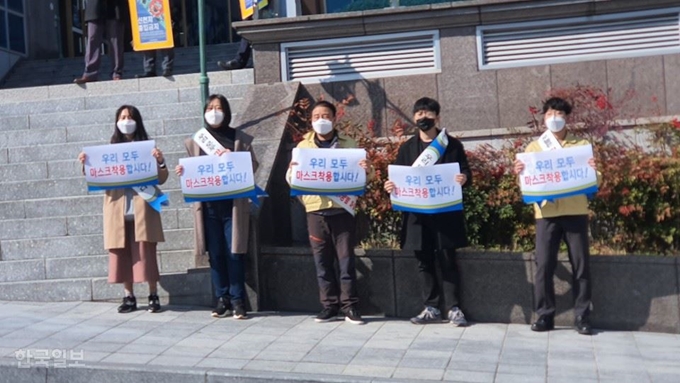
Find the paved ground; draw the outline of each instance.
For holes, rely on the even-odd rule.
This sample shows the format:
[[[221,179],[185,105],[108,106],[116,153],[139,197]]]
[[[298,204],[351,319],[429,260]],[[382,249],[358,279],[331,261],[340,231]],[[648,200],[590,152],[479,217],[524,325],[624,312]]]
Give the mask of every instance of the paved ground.
[[[599,331],[592,337],[580,336],[570,329],[558,329],[549,333],[532,333],[527,325],[476,324],[464,329],[445,324],[417,326],[402,320],[369,318],[367,325],[358,326],[340,321],[323,324],[314,323],[311,315],[271,313],[256,313],[250,320],[213,319],[206,308],[169,307],[158,315],[143,311],[125,315],[115,313],[117,304],[88,302],[58,303],[34,303],[0,302],[0,382],[38,381],[59,382],[113,381],[218,382],[302,381],[308,382],[397,381],[523,382],[618,382],[680,382],[680,335],[636,332]]]

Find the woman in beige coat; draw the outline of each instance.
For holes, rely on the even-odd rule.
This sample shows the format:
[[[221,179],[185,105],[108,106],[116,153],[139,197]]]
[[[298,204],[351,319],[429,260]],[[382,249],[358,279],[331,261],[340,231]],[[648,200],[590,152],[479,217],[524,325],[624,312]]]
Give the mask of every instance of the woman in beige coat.
[[[137,310],[136,300],[133,290],[133,283],[149,282],[149,298],[148,311],[154,313],[161,310],[157,289],[159,277],[156,249],[158,242],[163,242],[164,238],[160,214],[132,189],[106,190],[103,208],[103,227],[105,248],[109,250],[109,283],[123,283],[125,295],[122,303],[118,308],[118,313],[128,313]],[[150,140],[145,130],[140,112],[135,106],[123,105],[116,111],[116,127],[111,138],[111,144]],[[157,160],[159,184],[163,184],[169,177],[163,154],[159,149],[154,148],[152,154]],[[86,153],[80,153],[79,160],[83,165],[86,160]]]
[[[245,306],[246,293],[245,288],[245,271],[244,258],[248,249],[250,206],[247,198],[240,198],[198,203],[194,203],[195,243],[195,256],[200,257],[208,250],[212,281],[217,304],[212,313],[212,317],[225,317],[231,315],[232,308],[234,319],[243,319],[247,317]],[[204,110],[204,117],[209,132],[220,144],[224,149],[219,154],[235,151],[250,151],[253,165],[253,171],[257,170],[258,165],[251,145],[252,137],[229,126],[231,119],[231,111],[227,99],[221,95],[210,95]],[[188,138],[185,143],[188,154],[192,156],[206,155],[192,138]],[[179,164],[175,169],[178,176],[182,176],[184,169]]]

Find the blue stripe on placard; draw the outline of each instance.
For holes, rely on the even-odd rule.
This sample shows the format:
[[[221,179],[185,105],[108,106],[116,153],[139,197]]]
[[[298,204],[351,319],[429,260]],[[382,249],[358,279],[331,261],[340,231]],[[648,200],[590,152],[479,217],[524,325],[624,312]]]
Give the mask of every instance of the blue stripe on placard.
[[[459,211],[463,210],[463,206],[462,202],[457,204],[438,208],[420,208],[412,206],[406,206],[395,204],[393,201],[392,204],[393,210],[398,211],[402,211],[415,213],[428,214],[433,214],[449,212],[454,211]]]
[[[222,195],[202,196],[190,196],[184,195],[184,200],[189,203],[192,202],[203,202],[224,200],[231,199],[245,198],[249,198],[256,195],[255,190],[249,190],[251,191],[235,194]]]
[[[546,194],[538,196],[523,196],[523,200],[526,204],[539,203],[545,200],[551,202],[557,199],[569,197],[579,195],[594,195],[598,190],[597,184],[583,189],[578,190],[574,190],[566,193],[550,194]]]
[[[197,202],[202,202],[217,201],[222,200],[244,198],[249,198],[253,204],[257,207],[259,207],[259,197],[268,197],[268,195],[263,189],[256,185],[255,184],[254,189],[248,190],[244,192],[234,194],[228,193],[217,195],[204,196],[196,195],[184,195],[184,201],[188,203]]]
[[[155,178],[150,180],[142,180],[138,182],[134,182],[122,184],[110,184],[108,185],[104,184],[100,184],[96,185],[88,184],[88,191],[99,191],[121,189],[142,186],[157,185],[159,179]]]

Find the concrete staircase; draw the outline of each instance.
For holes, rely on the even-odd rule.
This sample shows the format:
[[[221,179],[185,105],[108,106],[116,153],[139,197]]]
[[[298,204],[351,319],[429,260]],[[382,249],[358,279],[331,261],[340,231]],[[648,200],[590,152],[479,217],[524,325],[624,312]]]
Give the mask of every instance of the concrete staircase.
[[[0,88],[18,88],[72,83],[75,78],[79,77],[83,74],[84,66],[83,57],[42,60],[31,60],[19,61],[0,84]],[[175,64],[173,70],[175,75],[199,73],[200,69],[198,47],[175,48]],[[234,57],[238,48],[238,43],[231,44],[220,44],[206,46],[207,71],[219,70],[216,61],[221,60],[229,60]],[[143,54],[138,52],[127,52],[124,58],[124,78],[129,79],[134,78],[135,74],[143,73]],[[112,66],[110,56],[106,55],[102,57],[101,70],[99,80],[109,80]],[[159,76],[161,71],[162,56],[158,53],[156,66]]]
[[[0,300],[62,301],[119,299],[122,293],[121,286],[106,284],[108,258],[103,248],[102,225],[102,194],[89,195],[76,158],[83,146],[107,143],[113,131],[115,111],[121,104],[131,104],[140,108],[146,129],[166,156],[168,165],[172,169],[185,154],[183,140],[202,125],[202,110],[197,74],[176,75],[171,78],[129,79],[118,81],[103,81],[80,86],[72,84],[52,85],[47,76],[43,82],[27,80],[26,68],[42,64],[25,62],[6,81],[7,86],[41,83],[31,88],[0,89]],[[159,244],[159,265],[162,273],[160,294],[163,301],[180,304],[209,304],[210,294],[209,274],[202,270],[190,270],[194,265],[193,248],[193,223],[189,205],[182,200],[177,177],[172,173],[163,190],[170,196],[170,207],[163,210],[162,218],[167,242]],[[235,114],[242,110],[243,98],[253,82],[252,68],[230,72],[221,71],[209,73],[211,93],[222,93],[228,98]],[[59,80],[55,75],[54,83],[69,82],[75,72],[59,72]],[[147,292],[143,286],[136,294],[143,298]],[[190,64],[182,64],[178,56],[178,68],[190,68]],[[14,77],[25,77],[20,82]]]

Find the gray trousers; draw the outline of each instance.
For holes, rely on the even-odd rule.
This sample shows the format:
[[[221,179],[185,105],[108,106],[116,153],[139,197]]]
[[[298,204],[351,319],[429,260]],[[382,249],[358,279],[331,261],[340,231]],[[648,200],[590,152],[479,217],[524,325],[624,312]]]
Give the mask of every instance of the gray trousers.
[[[157,50],[148,50],[143,52],[144,56],[144,72],[156,74],[156,62]],[[159,51],[163,57],[162,66],[163,71],[167,70],[172,71],[173,69],[174,57],[175,57],[173,48],[165,49]]]
[[[85,58],[85,70],[83,76],[97,79],[99,73],[101,61],[101,47],[105,32],[109,41],[109,45],[113,64],[112,78],[121,78],[124,64],[124,23],[118,20],[95,20],[87,22],[87,38]]]
[[[591,297],[591,290],[589,260],[588,215],[577,215],[575,216],[563,216],[536,220],[536,265],[534,293],[536,312],[539,316],[545,316],[554,317],[556,309],[555,305],[554,276],[556,267],[558,263],[558,254],[560,243],[564,239],[567,245],[569,257],[573,272],[572,279],[573,279],[572,290],[574,298],[574,316],[586,316],[590,313]]]

